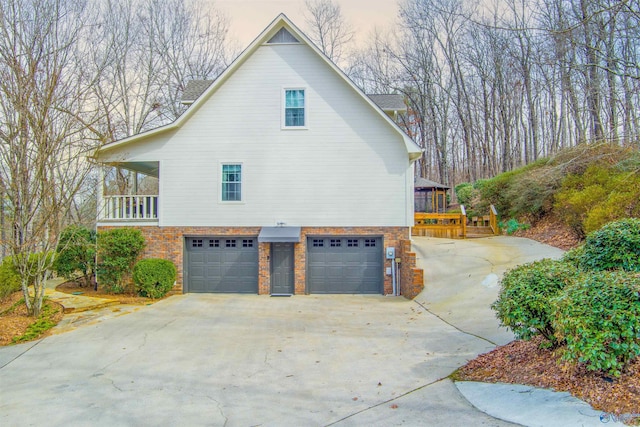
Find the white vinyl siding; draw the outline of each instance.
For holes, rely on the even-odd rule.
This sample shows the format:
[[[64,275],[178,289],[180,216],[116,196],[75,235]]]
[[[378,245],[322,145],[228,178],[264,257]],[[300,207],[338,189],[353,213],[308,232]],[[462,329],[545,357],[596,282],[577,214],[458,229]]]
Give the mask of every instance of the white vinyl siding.
[[[284,222],[288,225],[311,226],[411,226],[413,218],[412,170],[402,136],[390,125],[313,51],[304,44],[262,45],[180,128],[149,140],[137,142],[112,151],[111,157],[103,156],[100,161],[161,161],[159,226],[264,226]],[[303,132],[282,132],[283,89],[305,88],[308,129]],[[209,203],[222,200],[221,173],[212,173],[212,166],[230,163],[242,160],[242,203]],[[312,104],[312,126],[309,126],[309,100]]]

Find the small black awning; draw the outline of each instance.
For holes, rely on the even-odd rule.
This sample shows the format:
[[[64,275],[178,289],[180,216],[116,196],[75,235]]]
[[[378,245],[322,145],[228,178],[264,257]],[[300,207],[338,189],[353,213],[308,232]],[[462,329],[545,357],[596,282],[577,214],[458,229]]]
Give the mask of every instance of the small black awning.
[[[258,237],[258,242],[300,242],[301,227],[281,226],[275,227],[262,227]]]

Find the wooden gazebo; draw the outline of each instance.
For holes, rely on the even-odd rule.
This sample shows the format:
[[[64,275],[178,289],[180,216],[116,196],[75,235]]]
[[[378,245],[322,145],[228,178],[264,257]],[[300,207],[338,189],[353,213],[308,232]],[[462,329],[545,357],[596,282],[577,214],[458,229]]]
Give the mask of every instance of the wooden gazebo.
[[[441,213],[445,213],[447,208],[447,191],[451,188],[447,186],[421,177],[415,179],[414,190],[414,206],[415,212]]]

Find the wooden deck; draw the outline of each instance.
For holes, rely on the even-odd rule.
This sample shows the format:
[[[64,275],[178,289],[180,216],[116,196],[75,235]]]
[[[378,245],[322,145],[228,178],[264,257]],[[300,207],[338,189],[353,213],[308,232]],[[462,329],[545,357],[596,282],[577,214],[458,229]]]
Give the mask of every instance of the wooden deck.
[[[467,218],[465,207],[461,206],[461,213],[414,213],[414,225],[411,231],[413,236],[424,236],[455,239],[460,238],[481,237],[499,234],[497,214],[495,207],[491,205],[489,215],[478,217]]]

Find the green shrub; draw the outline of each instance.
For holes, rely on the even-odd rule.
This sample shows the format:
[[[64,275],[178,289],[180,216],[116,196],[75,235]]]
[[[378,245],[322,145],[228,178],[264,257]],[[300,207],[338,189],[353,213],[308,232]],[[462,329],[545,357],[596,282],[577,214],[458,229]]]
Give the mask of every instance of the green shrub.
[[[460,205],[470,206],[473,197],[474,189],[472,183],[462,183],[455,186],[455,191],[457,200]]]
[[[140,260],[135,266],[133,272],[133,278],[138,294],[142,296],[149,297],[154,299],[163,297],[167,292],[171,290],[176,279],[176,269],[173,263],[167,260],[154,258]]]
[[[550,300],[555,297],[580,274],[577,269],[570,264],[555,260],[545,259],[539,261],[518,266],[506,272],[501,281],[501,288],[498,299],[491,305],[502,325],[511,329],[517,338],[527,340],[538,334],[542,335],[547,340],[546,345],[554,346],[557,344],[552,323],[553,315],[550,304]]]
[[[553,209],[553,198],[556,191],[560,186],[562,179],[561,173],[558,169],[546,166],[534,168],[530,166],[521,171],[520,175],[516,175],[505,191],[506,198],[509,202],[508,206],[509,210],[500,212],[505,216],[518,217],[527,216],[538,220]]]
[[[512,218],[506,222],[500,221],[499,226],[500,230],[505,230],[508,235],[511,235],[516,232],[520,230],[526,230],[530,228],[530,224],[526,223],[519,223],[516,219]]]
[[[584,245],[580,264],[583,268],[591,270],[615,270],[619,269],[627,271],[640,271],[640,218],[629,218],[622,220],[609,223],[597,231],[589,234]]]
[[[570,174],[563,180],[561,188],[556,194],[554,206],[562,219],[582,237],[589,233],[598,229],[609,222],[627,217],[640,217],[640,175],[626,172],[620,172],[616,169],[596,164],[590,166],[582,174]]]
[[[514,177],[518,175],[519,171],[511,171],[498,175],[493,178],[484,180],[476,183],[480,196],[479,205],[474,207],[477,212],[489,212],[490,205],[494,205],[500,215],[507,215],[511,210],[511,201],[507,195],[507,191],[512,184]]]
[[[13,343],[17,343],[29,341],[39,338],[45,332],[57,325],[58,322],[52,320],[59,310],[48,303],[45,302],[42,310],[36,322],[28,326],[28,327],[23,335],[14,337],[12,340]],[[20,302],[24,305],[24,299]]]
[[[640,275],[624,272],[594,272],[586,274],[565,289],[561,295],[553,301],[555,315],[553,322],[558,339],[566,341],[566,350],[563,357],[573,362],[584,363],[589,370],[601,370],[618,377],[627,364],[640,355]]]
[[[98,262],[97,273],[99,282],[108,292],[117,293],[122,293],[127,289],[131,271],[136,260],[140,256],[145,245],[144,238],[139,230],[131,228],[120,228],[101,232],[98,236]]]
[[[14,266],[12,257],[5,257],[0,265],[0,300],[13,293],[21,289],[21,277]]]
[[[57,256],[54,265],[54,269],[58,275],[62,276],[68,279],[73,279],[78,271],[82,273],[84,285],[89,286],[92,277],[94,273],[94,269],[96,249],[96,235],[93,231],[81,226],[69,226],[62,231],[59,243],[57,249]]]
[[[571,265],[581,270],[581,265],[583,261],[584,257],[584,245],[580,245],[580,246],[573,248],[563,254],[562,261]]]

